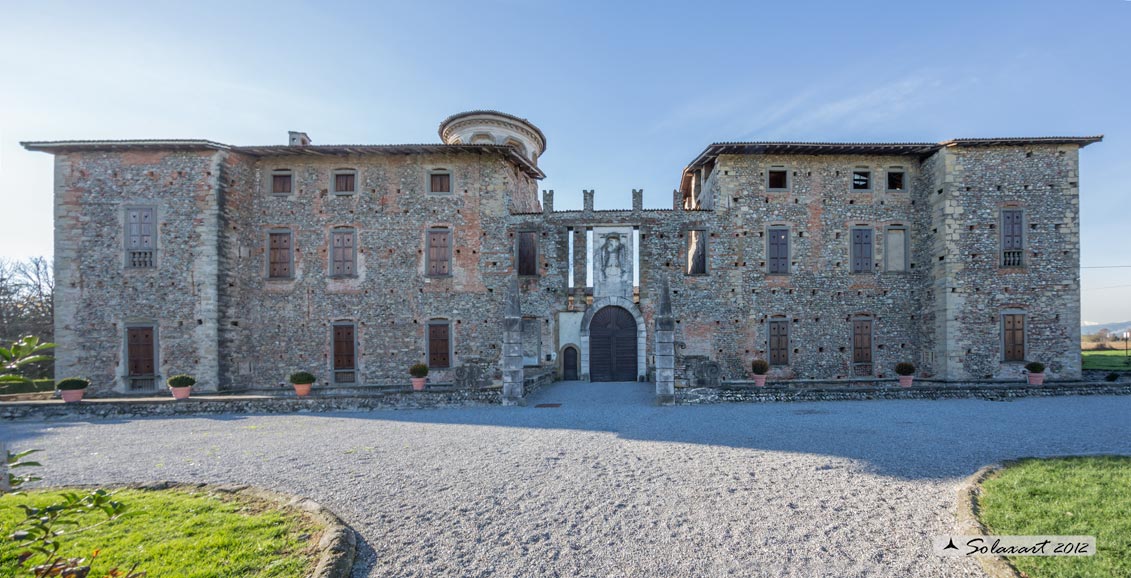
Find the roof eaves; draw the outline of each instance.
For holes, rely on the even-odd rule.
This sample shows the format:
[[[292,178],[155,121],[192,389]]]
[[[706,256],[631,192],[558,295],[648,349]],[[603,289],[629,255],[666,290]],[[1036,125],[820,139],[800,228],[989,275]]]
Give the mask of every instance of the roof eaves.
[[[20,145],[29,151],[50,152],[64,152],[70,150],[173,149],[212,150],[231,150],[230,146],[225,144],[203,139],[136,139],[134,140],[79,140],[57,141],[21,141]]]

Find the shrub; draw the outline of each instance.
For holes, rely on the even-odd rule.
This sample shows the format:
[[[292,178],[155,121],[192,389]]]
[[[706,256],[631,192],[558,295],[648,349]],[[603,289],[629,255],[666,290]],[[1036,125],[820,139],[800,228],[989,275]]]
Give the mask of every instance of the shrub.
[[[752,363],[752,370],[755,375],[765,375],[769,369],[769,365],[767,361],[763,359],[755,359]]]
[[[1111,382],[1117,381],[1119,378],[1119,374],[1115,372],[1110,372],[1105,376],[1105,380]]]
[[[168,387],[173,388],[192,387],[196,382],[192,376],[186,375],[176,375],[167,379],[167,383]]]
[[[86,389],[90,384],[90,380],[83,378],[77,378],[74,377],[70,378],[66,378],[59,381],[56,385],[56,389],[61,390],[79,390]]]
[[[427,376],[429,372],[429,369],[427,365],[421,363],[417,363],[409,368],[409,373],[412,377],[417,378],[423,378]]]
[[[299,371],[291,374],[289,378],[290,383],[295,384],[312,384],[316,382],[316,377],[311,373],[303,371]]]
[[[900,362],[895,365],[895,373],[901,376],[910,376],[915,374],[916,368],[914,364],[910,362]]]
[[[1043,373],[1046,367],[1043,363],[1037,362],[1030,362],[1025,365],[1025,369],[1032,373]]]

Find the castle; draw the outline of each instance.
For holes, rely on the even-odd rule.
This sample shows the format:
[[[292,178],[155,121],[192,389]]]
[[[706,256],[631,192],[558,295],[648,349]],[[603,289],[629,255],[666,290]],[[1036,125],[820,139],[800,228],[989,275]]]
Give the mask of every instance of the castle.
[[[776,381],[890,379],[896,362],[911,361],[920,377],[949,382],[1019,378],[1024,361],[1043,361],[1053,379],[1079,379],[1079,149],[1103,137],[957,139],[939,143],[724,142],[710,145],[685,168],[669,209],[645,209],[642,191],[633,191],[631,209],[593,210],[593,191],[585,191],[583,210],[554,211],[552,190],[538,195],[539,158],[548,143],[542,131],[525,119],[495,111],[474,111],[449,116],[438,127],[442,144],[374,145],[314,145],[304,133],[292,132],[286,146],[233,146],[205,140],[154,140],[23,142],[25,148],[55,155],[56,376],[88,375],[97,393],[152,393],[170,374],[196,375],[199,391],[272,387],[294,370],[311,371],[327,389],[404,384],[410,364],[427,363],[432,382],[474,388],[515,381],[514,372],[552,372],[557,379],[657,381],[661,398],[675,385],[747,379],[754,359],[766,359]]]

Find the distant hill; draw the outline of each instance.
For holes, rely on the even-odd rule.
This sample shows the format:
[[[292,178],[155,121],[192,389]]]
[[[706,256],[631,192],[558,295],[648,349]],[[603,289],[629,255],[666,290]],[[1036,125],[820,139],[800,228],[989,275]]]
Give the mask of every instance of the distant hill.
[[[1121,335],[1124,331],[1131,331],[1131,321],[1126,321],[1122,322],[1090,325],[1085,325],[1081,327],[1082,333],[1084,335],[1090,335],[1098,333],[1103,329],[1107,329],[1113,334],[1117,334]]]

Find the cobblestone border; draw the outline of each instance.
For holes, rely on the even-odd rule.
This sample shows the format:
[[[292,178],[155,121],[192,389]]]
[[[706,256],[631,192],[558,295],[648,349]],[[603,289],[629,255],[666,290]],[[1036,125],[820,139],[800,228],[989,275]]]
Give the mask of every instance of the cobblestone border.
[[[964,482],[958,491],[957,508],[956,512],[957,520],[957,533],[961,535],[990,535],[978,518],[979,508],[977,499],[982,493],[981,484],[1011,461],[1000,464],[995,464],[981,468]],[[995,555],[976,556],[982,568],[990,578],[1025,578],[1005,557]]]
[[[1046,397],[1070,395],[1131,395],[1131,383],[1089,382],[1047,384],[1042,386],[983,384],[917,385],[907,388],[895,386],[846,386],[822,388],[800,388],[770,385],[763,387],[736,385],[724,385],[719,387],[676,389],[676,404],[681,405],[745,402],[833,401],[887,399],[952,399],[971,398],[997,401],[1025,397]]]

